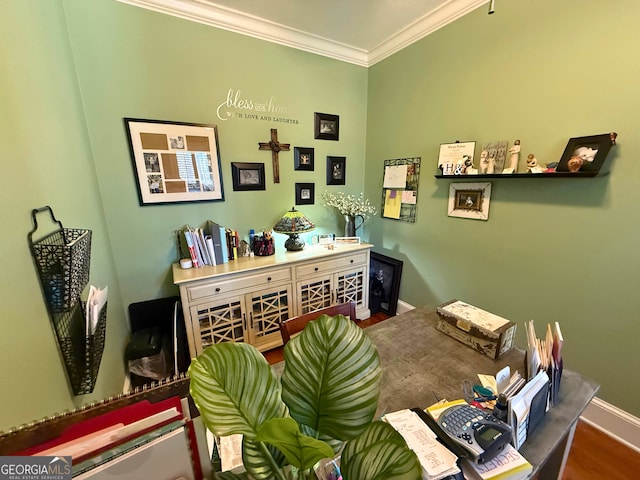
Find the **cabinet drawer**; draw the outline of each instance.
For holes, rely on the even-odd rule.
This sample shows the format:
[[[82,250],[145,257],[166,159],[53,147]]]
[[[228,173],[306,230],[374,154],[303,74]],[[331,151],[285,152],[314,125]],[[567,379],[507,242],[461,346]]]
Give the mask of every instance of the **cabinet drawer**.
[[[215,280],[186,288],[189,301],[195,301],[207,297],[218,296],[242,289],[251,289],[256,287],[260,287],[274,283],[286,281],[291,281],[291,272],[289,268],[253,275],[246,275],[226,280],[215,281]]]
[[[361,252],[339,257],[329,260],[323,260],[316,263],[311,262],[307,264],[301,265],[296,267],[296,276],[302,276],[337,270],[344,268],[348,268],[352,266],[361,265],[366,263],[367,254]]]

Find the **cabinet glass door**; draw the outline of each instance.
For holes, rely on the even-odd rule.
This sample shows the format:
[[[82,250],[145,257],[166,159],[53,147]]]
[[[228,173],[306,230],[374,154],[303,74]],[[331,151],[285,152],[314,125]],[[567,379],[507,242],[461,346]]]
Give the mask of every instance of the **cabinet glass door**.
[[[298,301],[300,310],[299,314],[305,314],[320,309],[328,307],[332,305],[332,283],[331,276],[328,277],[311,279],[303,282],[298,282]]]
[[[353,271],[339,273],[335,274],[336,279],[335,281],[336,303],[355,302],[357,308],[364,305],[365,299],[365,271],[364,267]]]
[[[241,299],[236,297],[228,300],[196,306],[191,308],[191,314],[192,318],[196,318],[199,324],[201,342],[200,349],[197,353],[200,354],[205,347],[226,341],[242,342],[246,341]]]
[[[249,307],[250,314],[249,323],[251,337],[250,342],[259,349],[272,348],[282,344],[282,340],[280,330],[280,323],[290,318],[291,314],[291,290],[289,285],[284,285],[274,291],[274,289],[265,290],[248,295]]]

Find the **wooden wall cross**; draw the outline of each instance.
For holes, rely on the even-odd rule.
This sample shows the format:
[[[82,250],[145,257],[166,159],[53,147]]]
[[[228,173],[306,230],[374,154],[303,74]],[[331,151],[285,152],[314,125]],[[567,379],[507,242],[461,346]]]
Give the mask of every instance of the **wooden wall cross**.
[[[272,150],[272,155],[273,171],[274,183],[280,183],[279,170],[279,155],[278,155],[280,151],[290,151],[290,144],[280,143],[277,137],[277,129],[271,129],[271,140],[268,142],[259,142],[259,150]]]

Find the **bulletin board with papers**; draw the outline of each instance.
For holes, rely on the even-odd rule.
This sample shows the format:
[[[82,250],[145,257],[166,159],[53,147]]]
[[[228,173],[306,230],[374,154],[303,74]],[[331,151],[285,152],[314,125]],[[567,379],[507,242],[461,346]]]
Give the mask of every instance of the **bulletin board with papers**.
[[[382,197],[382,217],[413,223],[416,221],[416,209],[419,177],[420,171],[421,157],[412,157],[414,158],[393,159],[384,161],[384,171]]]

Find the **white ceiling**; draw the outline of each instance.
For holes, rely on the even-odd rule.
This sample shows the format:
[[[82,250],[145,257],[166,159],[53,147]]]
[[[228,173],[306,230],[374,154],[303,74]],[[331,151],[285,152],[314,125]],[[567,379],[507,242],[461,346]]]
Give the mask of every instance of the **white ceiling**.
[[[116,0],[121,2],[247,35],[364,66],[370,66],[482,5],[490,0],[241,0]]]

